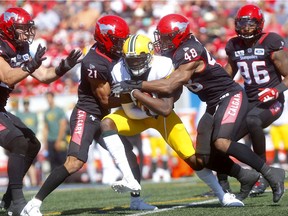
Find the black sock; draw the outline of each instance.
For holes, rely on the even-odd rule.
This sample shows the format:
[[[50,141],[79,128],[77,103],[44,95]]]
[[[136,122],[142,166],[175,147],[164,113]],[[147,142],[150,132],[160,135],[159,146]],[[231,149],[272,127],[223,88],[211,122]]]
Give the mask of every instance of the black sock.
[[[64,165],[61,166],[56,168],[55,168],[48,177],[44,183],[35,197],[36,198],[42,201],[53,191],[60,185],[64,182],[66,178],[70,175]]]
[[[226,174],[221,173],[217,173],[218,182],[219,181],[227,181],[228,179],[228,175]]]
[[[230,170],[229,175],[233,177],[238,178],[240,172],[242,168],[241,167],[239,164],[234,163]]]
[[[24,199],[24,195],[22,190],[23,186],[24,167],[25,161],[25,157],[21,155],[12,153],[9,155],[8,164],[8,172],[9,182],[9,186],[11,190],[12,199],[15,200]]]
[[[228,149],[227,150],[227,154],[228,154],[234,157],[240,161],[248,165],[253,168],[259,172],[265,162],[255,153],[247,146],[243,144],[233,141],[232,141]]]
[[[140,170],[139,166],[135,166],[137,167],[131,168],[131,172],[132,171],[134,177],[138,182],[140,184],[141,177]],[[132,192],[130,193],[132,197],[138,197],[140,196],[140,192]]]

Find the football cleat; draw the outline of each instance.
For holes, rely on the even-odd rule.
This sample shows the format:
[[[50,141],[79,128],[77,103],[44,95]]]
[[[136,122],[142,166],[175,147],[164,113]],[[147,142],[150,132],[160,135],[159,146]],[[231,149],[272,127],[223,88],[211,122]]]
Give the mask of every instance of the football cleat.
[[[114,191],[118,193],[133,192],[140,192],[141,190],[141,185],[135,179],[131,179],[128,181],[127,179],[123,178],[122,180],[118,181],[117,181],[111,185],[111,187]]]
[[[8,209],[7,210],[7,215],[10,216],[26,216],[28,215],[24,214],[23,209],[25,206],[27,202],[26,201],[23,197],[22,199],[16,200],[11,202],[11,203]]]
[[[133,210],[157,210],[158,208],[158,207],[151,205],[148,204],[144,202],[144,200],[139,197],[131,197],[130,205],[130,209]]]
[[[273,202],[275,203],[279,202],[285,191],[284,184],[285,176],[285,172],[283,169],[279,168],[269,167],[268,171],[266,172],[264,176],[265,178],[268,182],[272,190],[273,194]]]
[[[22,212],[23,212],[23,216],[42,216],[42,212],[41,214],[40,209],[42,203],[43,202],[35,198],[32,198],[25,206]]]
[[[250,196],[253,197],[257,196],[264,193],[266,189],[269,185],[269,184],[265,178],[264,178],[261,174],[259,179],[253,187],[250,193]]]
[[[225,207],[243,207],[244,205],[243,201],[242,203],[239,199],[237,199],[235,195],[230,193],[225,193],[221,202],[222,206]]]
[[[8,198],[7,194],[6,196],[6,192],[3,196],[1,201],[0,202],[0,210],[5,211],[8,209],[11,203],[11,198]]]
[[[243,200],[249,196],[250,192],[255,184],[258,180],[260,176],[260,174],[255,170],[243,169],[242,168],[240,172],[240,176],[238,179],[241,185],[240,188],[240,193],[235,196],[240,200]]]

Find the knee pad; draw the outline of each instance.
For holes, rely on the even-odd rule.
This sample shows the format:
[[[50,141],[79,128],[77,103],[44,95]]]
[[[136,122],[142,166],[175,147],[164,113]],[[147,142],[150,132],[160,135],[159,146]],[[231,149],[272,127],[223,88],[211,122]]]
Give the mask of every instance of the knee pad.
[[[196,145],[196,153],[203,154],[205,155],[210,154],[211,148],[210,143],[211,145],[211,138],[213,129],[213,125],[214,119],[212,115],[208,113],[205,113],[202,117],[198,124],[197,130]]]

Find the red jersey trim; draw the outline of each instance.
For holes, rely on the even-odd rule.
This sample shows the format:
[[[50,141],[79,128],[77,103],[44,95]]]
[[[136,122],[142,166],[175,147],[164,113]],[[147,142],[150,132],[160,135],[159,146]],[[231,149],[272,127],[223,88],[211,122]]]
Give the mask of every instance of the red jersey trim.
[[[82,137],[83,137],[83,133],[85,128],[85,124],[84,124],[86,119],[87,113],[84,111],[78,109],[77,112],[77,120],[73,133],[72,137],[72,141],[78,145],[81,145]]]
[[[97,47],[95,51],[95,52],[105,58],[110,62],[112,62],[112,59],[100,52],[100,51]]]
[[[231,97],[231,98],[228,105],[224,115],[222,119],[221,125],[223,124],[234,123],[236,120],[238,116],[240,108],[241,108],[242,100],[243,97],[242,92],[240,92]]]
[[[0,131],[2,131],[6,129],[6,126],[1,124],[0,125]]]
[[[259,43],[260,45],[269,34],[268,33],[264,33],[264,35],[262,35],[259,41]]]

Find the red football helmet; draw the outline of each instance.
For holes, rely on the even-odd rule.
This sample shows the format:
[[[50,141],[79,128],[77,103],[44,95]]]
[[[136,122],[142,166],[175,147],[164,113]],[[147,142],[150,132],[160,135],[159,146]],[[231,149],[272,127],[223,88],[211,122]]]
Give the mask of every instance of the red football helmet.
[[[155,42],[154,44],[156,51],[161,51],[162,53],[164,52],[173,50],[177,48],[187,37],[190,33],[190,26],[189,20],[185,17],[179,14],[170,14],[161,18],[158,24],[154,33]]]
[[[15,42],[19,45],[20,45],[25,41],[26,41],[31,44],[32,43],[35,36],[35,29],[34,22],[31,17],[29,13],[23,9],[15,7],[16,8],[10,8],[5,11],[0,17],[0,32],[3,37],[13,42]]]
[[[235,30],[238,35],[239,36],[247,40],[252,39],[261,34],[263,29],[264,23],[264,17],[261,9],[258,7],[254,5],[245,5],[238,10],[235,20]]]
[[[118,16],[114,15],[107,15],[98,19],[98,20],[95,27],[95,31],[94,38],[100,46],[110,53],[118,55],[118,56],[122,54],[122,48],[125,41],[128,37],[130,32],[129,27],[125,20]]]

